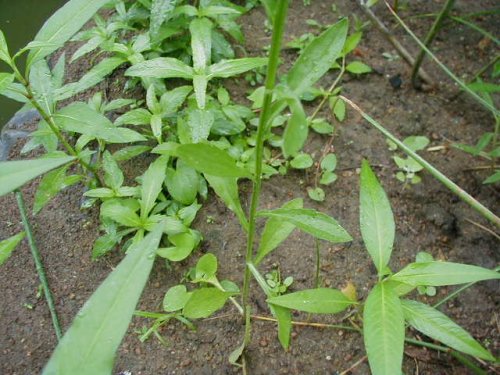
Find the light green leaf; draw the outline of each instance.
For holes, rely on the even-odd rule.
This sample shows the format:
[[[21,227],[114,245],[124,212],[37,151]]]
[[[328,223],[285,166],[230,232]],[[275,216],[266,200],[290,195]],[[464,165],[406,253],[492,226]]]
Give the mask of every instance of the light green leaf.
[[[43,375],[56,375],[63,374],[84,375],[111,374],[116,351],[127,329],[140,296],[149,276],[155,257],[155,252],[162,236],[165,223],[161,222],[142,240],[129,249],[126,256],[98,288],[78,313],[71,326],[57,346],[48,363],[43,371]]]
[[[195,278],[198,280],[208,280],[216,276],[217,268],[217,260],[216,256],[210,253],[207,253],[201,257],[198,261],[196,265],[195,272]]]
[[[90,137],[101,139],[109,143],[127,143],[147,140],[144,136],[130,129],[115,126],[105,116],[94,110],[85,103],[81,102],[75,102],[65,107],[56,113],[54,117],[56,124],[65,130],[74,132],[86,135]]]
[[[276,305],[292,309],[311,313],[326,314],[334,314],[344,310],[355,302],[349,299],[339,290],[327,288],[318,288],[314,289],[304,290],[267,299],[267,302]]]
[[[6,260],[10,257],[12,253],[19,243],[25,236],[25,232],[23,231],[15,235],[4,240],[0,241],[0,266],[4,264]]]
[[[194,69],[197,73],[201,73],[211,62],[211,38],[212,22],[206,18],[196,18],[189,23],[189,28],[191,35],[191,45]]]
[[[47,114],[52,114],[54,109],[54,104],[52,80],[52,74],[46,60],[40,60],[32,65],[29,75],[29,81],[34,97]]]
[[[177,285],[170,288],[166,293],[163,300],[163,307],[164,311],[169,312],[174,312],[183,309],[190,297],[192,293],[187,292],[186,286],[182,285]]]
[[[290,347],[290,340],[292,327],[291,310],[287,308],[281,306],[275,305],[269,305],[272,313],[276,318],[278,325],[278,338],[283,348],[286,350]]]
[[[76,158],[72,157],[69,157],[64,157],[50,158],[15,161],[0,162],[0,196],[4,195],[20,187],[32,179],[53,169],[70,162]]]
[[[353,61],[346,66],[346,71],[353,74],[364,74],[369,73],[373,70],[369,66],[359,61]]]
[[[240,224],[245,231],[249,230],[248,229],[248,223],[247,219],[240,202],[239,195],[239,191],[237,181],[237,177],[223,177],[206,174],[204,176],[207,181],[214,191],[223,201],[229,209],[235,213],[239,220]]]
[[[208,287],[210,288],[203,288],[195,290],[186,304],[183,310],[183,315],[189,319],[199,319],[208,317],[223,307],[227,300],[231,295],[231,293],[221,291],[216,288]]]
[[[371,371],[373,375],[401,374],[401,370],[403,355],[405,333],[404,318],[400,300],[394,291],[384,283],[378,283],[370,293],[365,303],[363,314],[363,332],[365,347],[367,353]]]
[[[333,172],[336,168],[337,164],[337,158],[335,154],[331,153],[325,156],[321,161],[320,166],[322,170],[327,171]]]
[[[160,99],[160,103],[162,108],[162,115],[175,115],[179,108],[184,102],[187,96],[192,90],[192,86],[181,86],[174,89],[163,94]]]
[[[416,286],[436,286],[455,285],[492,279],[500,279],[500,273],[493,270],[471,265],[447,262],[433,261],[435,262],[416,263],[412,263],[397,273],[390,277],[393,280]]]
[[[348,20],[344,18],[329,28],[316,38],[306,47],[289,72],[287,76],[287,85],[299,96],[313,85],[329,70],[333,63],[341,54],[346,38],[348,27]]]
[[[124,226],[134,228],[141,228],[143,223],[140,218],[137,214],[134,209],[129,206],[124,204],[121,200],[109,200],[104,202],[101,206],[100,213],[102,217],[108,218]]]
[[[76,175],[67,176],[66,173],[69,166],[63,166],[44,175],[36,191],[33,206],[33,214],[37,214],[43,207],[63,189],[76,183],[82,179],[82,176]]]
[[[219,15],[239,15],[242,13],[237,10],[229,7],[223,6],[215,6],[214,5],[210,6],[204,7],[200,9],[201,15],[201,16],[210,17],[215,17]]]
[[[476,357],[491,361],[495,361],[495,357],[488,351],[484,348],[466,331],[441,312],[427,305],[416,301],[406,300],[401,300],[402,305],[405,318],[412,327],[426,335],[454,349],[470,355]]]
[[[254,264],[258,265],[265,257],[268,254],[278,247],[291,233],[295,227],[293,223],[272,217],[267,220],[267,222],[262,233],[257,254],[254,260]],[[303,207],[303,201],[301,198],[297,198],[286,203],[281,207],[284,209],[299,209]]]
[[[9,52],[7,43],[4,35],[2,31],[0,29],[0,60],[5,61],[3,62],[9,63],[11,60]]]
[[[171,247],[158,249],[157,254],[162,257],[175,262],[181,261],[187,258],[199,243],[200,239],[200,235],[195,231],[191,230],[187,232],[171,235],[169,235],[169,240],[174,246]]]
[[[0,92],[8,87],[14,80],[14,74],[4,73],[0,73]]]
[[[124,181],[124,176],[116,161],[110,153],[106,150],[103,154],[102,164],[105,173],[104,176],[104,183],[109,187],[115,190],[122,186]]]
[[[309,187],[308,186],[307,191],[309,198],[315,201],[320,202],[324,201],[326,195],[324,190],[320,187]]]
[[[145,152],[150,150],[152,148],[149,146],[142,145],[138,145],[136,146],[128,146],[121,148],[113,154],[113,158],[117,161],[126,161],[131,159]]]
[[[333,172],[328,171],[324,171],[321,176],[321,178],[319,182],[324,185],[328,185],[336,181],[337,179],[337,175]]]
[[[167,156],[161,156],[152,163],[150,165],[144,174],[142,179],[141,194],[141,218],[146,218],[154,206],[158,196],[162,190],[162,186],[166,176],[166,168],[169,157]]]
[[[333,108],[333,112],[338,121],[342,122],[343,121],[344,121],[346,113],[346,106],[344,101],[340,99],[336,100]]]
[[[195,74],[193,77],[193,85],[198,108],[203,109],[205,108],[206,100],[206,92],[208,81],[208,77],[203,74]]]
[[[114,122],[115,126],[126,125],[146,125],[150,123],[152,114],[147,110],[143,108],[138,108],[132,110],[125,113],[119,117]]]
[[[246,72],[250,70],[255,69],[267,65],[267,58],[243,58],[237,59],[223,60],[215,64],[211,65],[208,69],[208,77],[209,79],[217,77],[218,78],[227,78],[235,76]]]
[[[299,99],[289,101],[291,112],[289,120],[283,134],[283,153],[285,157],[294,156],[301,150],[307,138],[308,132],[308,126],[306,114]]]
[[[36,48],[31,50],[28,56],[27,65],[29,67],[35,62],[49,55],[64,44],[68,40],[87,23],[100,8],[110,1],[108,0],[70,0],[53,14],[44,24],[35,37],[33,42],[45,43],[45,47]]]
[[[181,159],[177,161],[176,169],[170,168],[167,170],[166,177],[166,186],[169,193],[174,199],[185,205],[191,205],[195,200],[198,192],[199,180],[199,176],[195,169],[185,164]]]
[[[152,41],[156,41],[157,37],[158,37],[161,25],[169,19],[170,19],[176,6],[177,0],[152,0],[151,9],[150,24],[149,31]]]
[[[214,116],[211,111],[199,109],[195,109],[188,112],[188,125],[190,129],[192,143],[198,143],[207,140],[211,129],[214,122]]]
[[[363,160],[360,178],[360,228],[364,243],[377,269],[379,275],[381,276],[390,259],[395,233],[395,226],[392,212],[389,201],[384,191],[370,167],[367,161]]]
[[[182,158],[186,163],[200,172],[215,176],[226,177],[245,177],[252,178],[252,175],[248,171],[237,166],[235,161],[227,152],[207,143],[199,143],[195,144],[188,144],[180,145],[176,150],[178,157]]]
[[[156,78],[177,78],[192,79],[194,72],[193,68],[179,60],[174,58],[165,58],[161,57],[141,62],[130,67],[125,73],[126,76],[134,76]]]
[[[307,209],[279,208],[281,209],[259,211],[257,216],[264,217],[268,217],[286,221],[293,224],[300,229],[312,235],[317,238],[329,241],[335,243],[350,242],[352,238],[332,217],[312,209]]]
[[[313,164],[313,160],[311,156],[309,154],[305,153],[299,153],[290,161],[290,165],[292,168],[299,169],[305,169],[311,167]]]
[[[422,150],[429,145],[430,141],[427,137],[423,136],[410,136],[406,138],[405,138],[403,142],[406,146],[407,146],[413,151],[417,151]]]

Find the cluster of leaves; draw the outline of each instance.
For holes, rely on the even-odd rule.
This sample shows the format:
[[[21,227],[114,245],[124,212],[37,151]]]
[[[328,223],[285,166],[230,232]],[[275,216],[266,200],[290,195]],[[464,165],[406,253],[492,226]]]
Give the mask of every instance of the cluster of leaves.
[[[412,184],[416,184],[421,182],[421,177],[416,174],[424,169],[416,160],[409,156],[403,157],[394,154],[393,159],[400,170],[396,174],[397,179],[405,184],[409,182]],[[403,142],[408,148],[415,152],[417,151],[424,150],[430,142],[428,138],[424,136],[411,136],[404,139]],[[398,148],[394,142],[387,140],[389,146],[389,150],[396,151]]]

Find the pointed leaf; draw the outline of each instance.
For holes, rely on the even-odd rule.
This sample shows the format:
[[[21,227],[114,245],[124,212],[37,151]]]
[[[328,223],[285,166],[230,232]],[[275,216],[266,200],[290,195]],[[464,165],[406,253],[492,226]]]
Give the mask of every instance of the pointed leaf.
[[[370,293],[365,303],[363,315],[363,332],[365,347],[367,353],[371,371],[373,375],[401,374],[401,370],[403,355],[405,333],[404,318],[400,300],[394,291],[384,283],[378,283]]]
[[[19,233],[2,241],[0,241],[0,266],[4,264],[6,260],[10,257],[12,253],[15,249],[19,243],[25,236],[25,232],[23,231]]]
[[[476,357],[491,361],[495,360],[491,353],[484,348],[466,331],[441,312],[427,305],[416,301],[406,300],[401,300],[402,305],[405,318],[412,327],[426,335],[454,349]]]
[[[164,311],[168,312],[172,312],[177,311],[183,309],[185,305],[191,296],[191,293],[187,292],[186,286],[182,285],[178,285],[170,288],[167,292],[164,297],[163,302],[163,307]]]
[[[51,158],[14,161],[0,162],[0,196],[4,195],[15,190],[34,178],[51,170],[69,162],[75,159],[74,157],[69,157],[65,157]]]
[[[306,115],[301,103],[298,99],[290,102],[291,115],[283,134],[283,153],[285,157],[293,156],[299,152],[307,139],[308,131],[308,125]]]
[[[269,305],[272,313],[276,318],[278,325],[278,338],[283,348],[286,350],[289,348],[290,344],[291,333],[292,327],[291,310],[287,308],[281,306],[275,305]]]
[[[0,92],[8,87],[14,80],[14,74],[4,73],[0,73]]]
[[[224,292],[216,288],[210,287],[208,288],[202,288],[194,291],[183,310],[183,315],[189,319],[197,319],[209,317],[212,314],[222,308],[232,293]]]
[[[395,226],[392,212],[389,201],[384,191],[372,170],[366,160],[363,160],[360,178],[360,228],[364,243],[380,275],[388,263],[391,255],[395,232]]]
[[[209,79],[217,77],[218,78],[227,78],[235,76],[246,72],[250,70],[255,69],[267,65],[267,58],[243,58],[237,59],[223,60],[217,63],[210,66],[208,70],[208,77]]]
[[[293,224],[300,229],[312,235],[317,238],[329,241],[335,243],[348,242],[352,240],[352,238],[332,217],[312,209],[295,209],[279,208],[281,209],[259,211],[258,216],[268,217],[286,221]]]
[[[188,123],[190,130],[192,143],[198,143],[207,140],[211,129],[214,122],[214,116],[212,112],[207,110],[198,109],[189,111],[188,116]]]
[[[191,45],[193,60],[193,64],[195,71],[203,71],[211,62],[211,42],[212,22],[206,18],[198,18],[191,21],[189,28],[191,35]]]
[[[126,332],[138,301],[149,276],[155,257],[155,252],[162,236],[165,223],[158,223],[154,230],[143,239],[129,249],[126,256],[98,288],[78,313],[71,326],[57,346],[48,363],[43,371],[43,375],[70,374],[80,375],[111,374],[116,351],[122,339]]]
[[[199,280],[207,280],[215,277],[218,267],[217,260],[216,256],[210,253],[207,253],[199,259],[196,265],[195,272],[195,278]]]
[[[166,176],[166,168],[169,157],[167,156],[161,156],[152,163],[150,165],[143,176],[141,190],[141,217],[146,218],[154,206],[158,196],[162,190],[162,186]]]
[[[123,185],[124,180],[124,176],[116,161],[110,153],[106,150],[103,154],[103,158],[102,162],[105,173],[104,177],[104,181],[107,186],[113,189],[117,189]]]
[[[312,313],[327,314],[334,314],[344,310],[355,302],[346,297],[341,291],[335,289],[325,288],[316,288],[287,294],[276,297],[268,298],[267,302],[279,306],[285,307],[291,309]]]
[[[9,63],[11,60],[9,52],[7,43],[4,35],[2,31],[0,29],[0,60],[5,61],[3,62]]]
[[[176,200],[185,205],[189,205],[194,202],[198,193],[199,180],[199,176],[195,169],[187,165],[180,160],[178,160],[176,168],[177,169],[169,168],[166,175],[166,187],[171,196]]]
[[[484,268],[476,266],[449,262],[433,261],[435,262],[416,263],[412,263],[391,277],[391,280],[397,281],[415,286],[436,286],[455,285],[492,279],[500,279],[500,273]]]
[[[172,15],[176,5],[177,0],[153,0],[151,6],[150,26],[149,31],[152,41],[155,41],[159,34],[160,29],[161,25],[169,19]]]
[[[141,62],[130,67],[125,73],[126,76],[134,76],[156,78],[177,78],[192,79],[194,72],[193,68],[179,60],[174,58],[165,58],[161,57]]]

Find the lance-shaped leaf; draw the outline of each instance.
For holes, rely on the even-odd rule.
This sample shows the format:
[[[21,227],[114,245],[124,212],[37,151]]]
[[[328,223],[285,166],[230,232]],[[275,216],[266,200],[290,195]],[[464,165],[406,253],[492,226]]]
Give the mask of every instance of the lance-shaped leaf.
[[[293,156],[301,150],[307,138],[308,132],[308,125],[306,115],[301,103],[298,99],[290,100],[291,115],[283,134],[283,152],[285,157]]]
[[[335,243],[347,242],[352,240],[352,237],[339,225],[335,219],[327,215],[312,209],[293,209],[282,208],[274,210],[264,210],[258,212],[258,216],[265,217],[276,218],[279,220],[283,220],[293,224],[300,229],[312,235],[317,238],[329,241]]]
[[[157,198],[162,189],[162,186],[166,176],[166,168],[169,157],[167,156],[161,156],[152,163],[150,165],[144,174],[142,179],[141,194],[141,217],[146,218],[154,206]]]
[[[292,223],[275,217],[271,217],[267,221],[261,236],[257,253],[254,262],[257,266],[265,257],[265,256],[271,252],[281,244],[291,233],[296,226]],[[299,209],[303,207],[303,200],[299,198],[300,199],[295,199],[286,203],[281,207],[284,209]]]
[[[371,169],[367,161],[363,160],[360,181],[360,227],[362,236],[366,247],[380,275],[389,261],[391,255],[395,232],[395,226],[392,212],[389,201],[377,178]]]
[[[329,28],[316,38],[306,47],[289,72],[287,76],[287,85],[299,96],[303,93],[321,78],[331,67],[333,63],[341,54],[346,39],[348,27],[348,20],[344,18]]]
[[[4,73],[0,73],[0,92],[8,87],[14,80],[14,74]]]
[[[235,161],[226,151],[222,150],[215,146],[205,143],[198,143],[196,144],[187,144],[181,145],[176,148],[176,152],[177,156],[183,159],[186,163],[200,172],[215,176],[226,177],[245,177],[252,178],[252,175],[246,170],[237,166]]]
[[[392,276],[390,279],[415,286],[437,286],[454,285],[493,279],[500,279],[500,273],[493,270],[471,265],[448,262],[432,261],[434,262],[414,263],[410,264],[400,271]]]
[[[426,335],[454,349],[476,357],[491,361],[495,360],[491,353],[484,348],[466,331],[441,312],[427,305],[416,301],[406,300],[401,300],[405,319],[412,327]]]
[[[0,29],[0,60],[5,61],[3,62],[9,63],[11,59],[10,60],[10,56],[7,43],[4,35],[2,31]]]
[[[285,307],[291,309],[312,313],[327,314],[334,314],[344,310],[355,302],[348,298],[339,290],[327,288],[316,288],[287,294],[276,297],[268,298],[267,302],[274,305]]]
[[[165,22],[171,17],[176,5],[177,0],[153,0],[151,6],[150,27],[149,31],[152,41],[155,41],[158,36],[161,25]]]
[[[44,24],[35,37],[34,42],[43,43],[44,47],[35,48],[30,51],[27,62],[27,66],[31,66],[34,62],[47,56],[63,45],[68,40],[87,23],[100,8],[110,1],[108,0],[70,0],[53,14]]]
[[[148,279],[155,257],[155,253],[163,233],[165,222],[158,223],[154,230],[138,243],[131,246],[126,256],[98,288],[78,313],[71,326],[57,346],[44,370],[43,375],[69,374],[80,375],[111,374],[116,351],[122,339],[126,332],[138,301]]]
[[[20,187],[32,179],[53,169],[63,165],[75,159],[74,157],[59,157],[57,158],[34,159],[30,160],[14,161],[0,162],[0,196],[4,195]]]
[[[208,69],[208,78],[227,78],[244,73],[250,70],[258,68],[267,65],[267,58],[242,58],[240,59],[223,60],[215,64],[211,65]]]
[[[193,66],[196,71],[202,71],[211,63],[211,42],[212,22],[206,18],[198,18],[191,21],[189,27],[191,35],[191,46],[193,58]]]
[[[207,140],[211,129],[214,122],[214,117],[213,112],[206,110],[200,109],[197,109],[189,111],[188,116],[188,125],[190,130],[192,143],[198,143]],[[198,104],[201,109],[200,102]],[[203,104],[204,107],[204,101]]]
[[[224,177],[216,176],[205,174],[205,178],[214,191],[223,201],[229,209],[235,213],[238,218],[243,229],[246,231],[248,230],[248,223],[247,219],[240,202],[239,195],[239,191],[236,177]]]
[[[52,74],[48,65],[45,60],[41,60],[32,65],[29,75],[29,80],[30,84],[34,97],[41,106],[46,113],[51,114],[53,111],[54,104],[53,101],[53,95]]]
[[[160,57],[142,62],[134,65],[128,69],[125,73],[126,76],[132,76],[156,78],[177,78],[192,79],[194,72],[193,68],[189,66],[177,59]]]
[[[10,257],[12,253],[19,243],[25,236],[25,232],[23,231],[19,233],[2,241],[0,241],[0,266]]]
[[[378,283],[370,293],[365,303],[363,314],[363,332],[365,347],[367,353],[371,371],[373,375],[377,375],[400,374],[403,356],[405,329],[403,312],[399,298],[391,288],[383,283]]]
[[[198,108],[203,109],[205,108],[206,100],[206,92],[208,81],[207,77],[203,74],[195,74],[193,77],[193,85]]]
[[[130,129],[114,126],[109,119],[100,113],[95,111],[85,103],[81,102],[75,102],[57,112],[54,116],[57,125],[67,131],[71,131],[99,139],[103,140],[109,143],[127,143],[147,140],[144,136]]]

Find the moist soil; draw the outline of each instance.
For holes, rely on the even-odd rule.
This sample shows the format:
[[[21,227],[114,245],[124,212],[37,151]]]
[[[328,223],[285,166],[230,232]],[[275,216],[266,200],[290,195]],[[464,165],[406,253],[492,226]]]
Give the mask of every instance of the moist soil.
[[[499,261],[499,241],[494,235],[478,226],[491,227],[483,218],[427,173],[421,173],[422,183],[407,187],[394,178],[397,169],[383,137],[351,110],[343,123],[336,123],[327,108],[320,115],[335,123],[336,130],[331,149],[338,157],[338,181],[325,188],[326,200],[318,204],[307,197],[306,188],[314,183],[314,171],[296,171],[264,181],[261,207],[275,208],[292,198],[303,197],[305,204],[335,217],[354,238],[353,243],[337,245],[320,243],[322,286],[342,288],[352,281],[363,300],[376,280],[374,268],[361,240],[358,222],[359,167],[364,157],[373,165],[391,201],[396,223],[396,240],[390,267],[396,271],[413,260],[419,251],[427,251],[437,259],[495,268]],[[433,63],[425,62],[424,67],[435,79],[434,89],[425,92],[413,90],[410,81],[410,69],[401,58],[390,62],[381,55],[396,52],[371,25],[366,30],[354,56],[373,67],[374,73],[358,77],[346,75],[342,82],[343,93],[401,138],[411,135],[427,135],[435,151],[422,151],[422,155],[486,206],[498,213],[499,191],[498,186],[481,184],[489,172],[476,168],[486,163],[449,146],[455,142],[474,144],[483,133],[493,130],[493,120],[490,114],[459,91]],[[78,310],[123,257],[118,250],[98,261],[90,261],[92,243],[99,234],[98,208],[80,210],[83,186],[74,186],[64,191],[31,220],[46,269],[63,329],[67,329]],[[212,319],[196,322],[196,332],[174,321],[160,330],[168,345],[153,337],[143,344],[136,333],[152,322],[135,317],[117,355],[114,374],[232,374],[241,371],[228,363],[228,356],[240,343],[243,332],[241,319],[229,304]],[[27,243],[23,242],[0,271],[0,374],[38,374],[57,345],[46,303],[37,295],[39,283]],[[294,326],[290,351],[285,352],[278,343],[275,323],[255,319],[247,357],[250,374],[369,374],[362,338],[358,333],[345,330]],[[187,269],[205,252],[217,254],[220,264],[220,278],[241,283],[244,260],[245,237],[234,215],[211,193],[194,225],[204,236],[203,243],[190,259],[167,269],[159,258],[138,306],[140,310],[160,311],[162,298],[168,288],[179,283]],[[499,355],[498,282],[481,282],[466,290],[442,306],[442,310],[495,354]],[[448,23],[433,44],[433,49],[446,65],[465,78],[470,77],[499,52],[494,43],[462,25]],[[315,268],[315,241],[308,235],[295,230],[284,244],[262,263],[261,270],[267,272],[278,267],[282,275],[295,277],[291,291],[313,287]],[[337,13],[331,12],[333,1],[314,1],[308,6],[297,0],[291,5],[285,39],[290,40],[314,29],[307,25],[306,19],[314,19],[323,24],[334,23],[341,14],[366,20],[353,1],[336,1]],[[467,374],[471,371],[447,354],[407,344],[405,349],[404,374]],[[246,50],[251,55],[263,54],[263,46],[270,44],[270,36],[264,27],[265,15],[258,7],[240,19],[247,38]],[[410,8],[401,13],[418,35],[424,36],[432,22],[431,18],[408,18],[413,15],[438,12],[444,1],[412,1]],[[20,217],[13,194],[0,198],[0,239],[21,231]],[[374,10],[407,48],[415,54],[416,48],[380,3]],[[119,70],[113,78],[78,99],[86,99],[97,90],[104,90],[110,99],[122,94]],[[496,7],[496,1],[457,1],[454,11],[460,14]],[[253,315],[270,316],[264,297],[257,285],[253,285]],[[123,167],[130,178],[143,172],[151,157],[135,158]],[[345,321],[345,316],[311,316],[296,313],[295,320],[337,324]],[[329,141],[327,137],[311,136],[305,149],[317,158]],[[229,82],[233,97],[244,103],[248,87],[242,78]],[[90,64],[89,60],[68,66],[68,81],[77,80]],[[431,305],[457,288],[441,287],[435,297],[412,296]],[[478,25],[490,31],[499,29],[493,17],[478,18]],[[241,183],[241,198],[244,208],[248,207],[251,192],[249,183]],[[30,208],[38,180],[22,188]],[[284,72],[296,56],[293,50],[284,50]],[[336,77],[332,72],[321,80],[320,85],[327,88]],[[20,139],[9,156],[19,159]],[[396,89],[390,82],[399,76],[401,85]],[[498,368],[483,366],[486,372],[498,373]],[[408,334],[419,339],[430,340],[409,330]],[[71,54],[77,46],[69,44],[65,50]],[[311,114],[318,102],[314,102],[306,108]]]

